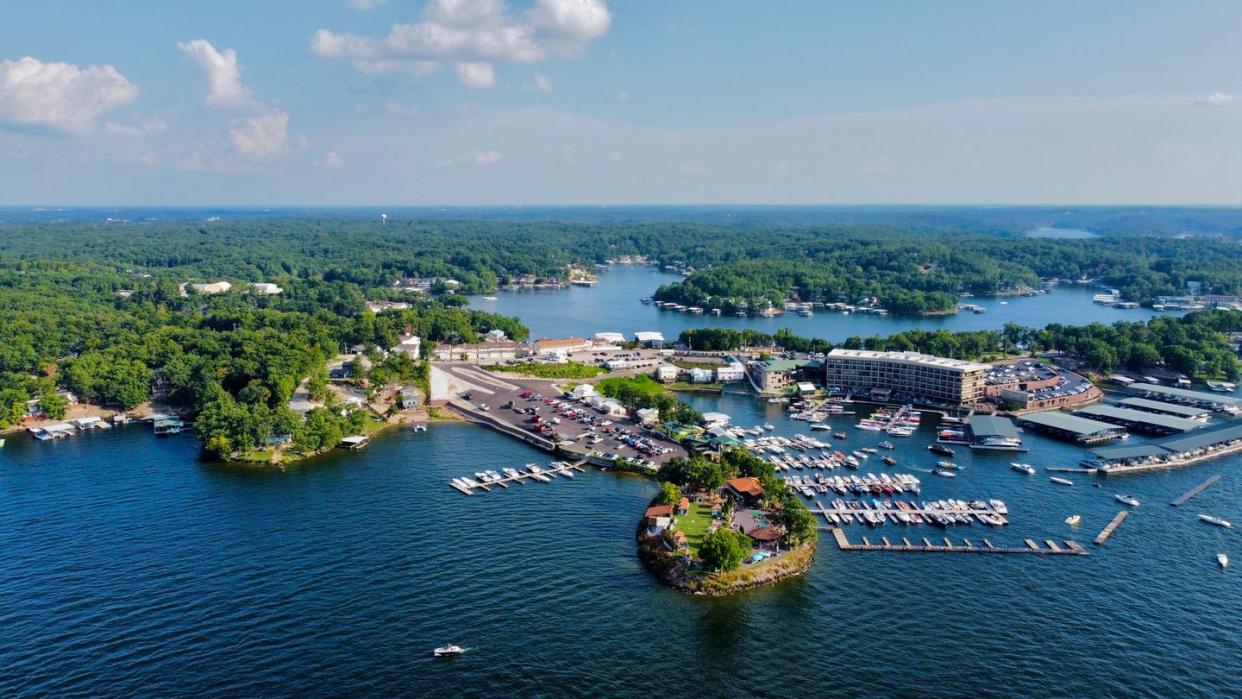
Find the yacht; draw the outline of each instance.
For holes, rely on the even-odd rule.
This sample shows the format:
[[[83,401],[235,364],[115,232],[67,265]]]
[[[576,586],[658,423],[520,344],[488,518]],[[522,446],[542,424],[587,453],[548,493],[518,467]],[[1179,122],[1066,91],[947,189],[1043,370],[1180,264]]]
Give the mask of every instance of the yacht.
[[[1050,480],[1052,483],[1061,485],[1070,486],[1074,485],[1072,481],[1064,478],[1056,477],[1051,477]]]
[[[1229,559],[1226,553],[1222,552],[1217,554],[1217,560],[1219,564],[1222,569],[1227,568],[1229,564]]]
[[[877,446],[882,449],[891,450],[895,449],[895,445],[888,441],[881,441]]]
[[[1140,502],[1132,496],[1123,494],[1116,494],[1115,499],[1119,502],[1135,507],[1140,507]]]
[[[1081,521],[1080,515],[1075,514],[1067,517],[1065,521],[1067,525],[1074,526],[1078,526]]]
[[[948,478],[956,478],[957,475],[955,471],[950,470],[946,469],[937,468],[932,471],[933,475]]]
[[[847,439],[847,434],[842,432],[837,432],[832,435],[834,439],[842,440]]]
[[[823,431],[828,431],[832,429],[829,424],[820,422],[809,425],[812,430]]]
[[[1035,475],[1035,469],[1031,465],[1027,464],[1014,462],[1010,464],[1013,470],[1031,475]]]
[[[1006,504],[1002,501],[998,499],[992,499],[987,502],[995,512],[1002,515],[1008,514],[1008,510]]]
[[[456,645],[448,645],[446,646],[438,647],[433,651],[434,657],[448,657],[460,655],[464,652],[464,649]]]
[[[930,451],[934,453],[950,457],[955,455],[955,451],[948,447],[938,444],[931,444],[926,448]]]
[[[882,456],[882,460],[886,465],[892,466],[896,464],[896,460],[892,457],[888,455]]]
[[[1207,523],[1226,528],[1232,528],[1232,523],[1226,520],[1216,517],[1204,514],[1200,514],[1199,519]]]

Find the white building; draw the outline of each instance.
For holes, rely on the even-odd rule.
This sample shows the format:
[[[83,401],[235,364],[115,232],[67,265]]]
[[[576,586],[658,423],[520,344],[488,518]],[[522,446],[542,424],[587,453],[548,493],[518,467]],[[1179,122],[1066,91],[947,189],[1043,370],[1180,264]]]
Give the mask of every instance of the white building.
[[[646,347],[662,347],[665,342],[665,339],[662,333],[651,331],[641,331],[634,334],[635,338],[638,343]]]
[[[405,353],[416,359],[420,357],[421,341],[419,337],[414,335],[409,335],[400,337],[399,344],[390,350],[393,352]]]
[[[731,419],[729,415],[718,412],[707,412],[702,415],[703,424],[708,427],[715,426],[726,426],[730,424]]]
[[[220,281],[212,283],[198,283],[190,284],[190,287],[200,294],[211,295],[228,292],[233,287],[228,281]]]
[[[984,364],[911,352],[887,352],[841,349],[831,350],[825,358],[825,385],[857,391],[877,389],[955,404],[972,404],[983,399],[985,392],[986,374],[990,367]]]
[[[703,368],[693,368],[689,370],[690,381],[693,383],[711,383],[714,377],[714,373],[711,369]]]
[[[573,398],[579,400],[588,400],[596,395],[594,386],[590,384],[580,384],[574,387],[572,394]]]
[[[593,338],[594,342],[598,345],[604,344],[609,345],[623,345],[626,339],[622,333],[614,332],[599,332],[594,334]]]
[[[658,381],[665,383],[675,382],[678,378],[680,374],[680,368],[670,364],[661,364],[656,367],[655,376]]]
[[[367,301],[366,306],[369,311],[376,314],[388,311],[401,311],[411,309],[411,304],[404,302],[378,301]]]
[[[653,424],[659,422],[659,410],[656,408],[644,408],[636,411],[636,415],[640,422],[645,425]]]
[[[492,329],[485,334],[485,341],[490,342],[500,342],[506,340],[506,335],[504,331],[500,329]]]
[[[251,283],[249,286],[254,293],[262,295],[278,295],[283,293],[283,289],[278,285],[271,283]]]
[[[745,368],[743,364],[736,362],[715,368],[715,377],[717,382],[724,383],[736,382],[744,380],[745,376]]]

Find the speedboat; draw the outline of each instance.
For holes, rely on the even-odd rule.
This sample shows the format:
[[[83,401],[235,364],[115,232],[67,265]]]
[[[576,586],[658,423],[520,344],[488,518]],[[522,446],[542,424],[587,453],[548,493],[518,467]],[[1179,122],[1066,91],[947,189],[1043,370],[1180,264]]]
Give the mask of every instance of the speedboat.
[[[1222,569],[1227,568],[1229,564],[1229,559],[1226,553],[1222,552],[1217,554],[1217,560],[1219,564]]]
[[[1035,475],[1035,468],[1028,464],[1020,463],[1011,463],[1011,469],[1020,472],[1030,475]]]
[[[951,461],[945,460],[937,461],[937,465],[942,468],[952,470],[960,470],[958,465]]]
[[[1140,502],[1132,496],[1121,494],[1116,494],[1114,498],[1118,501],[1133,507],[1140,507]]]
[[[1051,477],[1050,480],[1052,483],[1062,485],[1068,486],[1072,486],[1073,482],[1068,479],[1057,477]]]
[[[809,425],[812,430],[827,431],[831,430],[831,426],[829,424],[820,422]]]
[[[877,446],[882,449],[891,450],[895,449],[895,445],[888,441],[881,441]]]
[[[764,423],[762,426],[763,429],[767,431],[771,431],[775,429],[773,425],[769,423]]]
[[[1006,504],[1002,501],[998,499],[992,499],[987,502],[995,512],[1002,515],[1008,514],[1008,510]]]
[[[1066,518],[1065,523],[1071,526],[1078,526],[1081,521],[1081,516],[1076,514]]]
[[[896,464],[896,460],[892,457],[888,455],[882,456],[882,460],[886,465],[892,466]]]
[[[433,651],[434,657],[450,657],[459,655],[463,653],[464,649],[456,645],[448,645],[446,646],[438,647]]]
[[[956,478],[958,474],[954,471],[946,469],[937,468],[932,471],[933,475],[948,478]]]
[[[930,451],[934,453],[950,457],[955,455],[955,451],[948,447],[938,444],[931,444],[926,448]]]
[[[843,440],[847,439],[847,434],[842,432],[837,432],[833,434],[833,439]]]
[[[1216,517],[1204,514],[1200,514],[1199,519],[1207,523],[1226,528],[1232,528],[1232,523],[1226,520]]]

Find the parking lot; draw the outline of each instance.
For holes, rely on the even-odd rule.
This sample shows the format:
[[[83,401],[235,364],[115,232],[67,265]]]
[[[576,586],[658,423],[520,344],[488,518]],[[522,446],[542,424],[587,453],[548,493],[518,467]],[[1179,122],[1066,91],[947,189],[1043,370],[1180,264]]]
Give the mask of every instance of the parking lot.
[[[467,365],[448,365],[441,367],[475,388],[457,393],[460,399],[469,402],[472,407],[519,429],[542,435],[556,441],[573,441],[575,450],[597,454],[607,459],[620,458],[657,465],[676,457],[686,457],[686,451],[682,447],[659,434],[634,423],[630,418],[605,414],[556,390],[552,381],[513,378],[507,375],[498,376]]]

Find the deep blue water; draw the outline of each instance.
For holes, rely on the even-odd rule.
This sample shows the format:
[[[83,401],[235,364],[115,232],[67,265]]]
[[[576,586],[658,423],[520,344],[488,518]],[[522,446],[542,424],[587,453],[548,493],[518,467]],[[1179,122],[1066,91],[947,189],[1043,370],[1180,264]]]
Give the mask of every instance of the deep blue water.
[[[1242,521],[1236,457],[1185,471],[1127,478],[1118,485],[1063,488],[1009,471],[1006,456],[961,454],[964,475],[952,482],[925,477],[925,496],[1001,497],[1010,503],[1012,526],[986,534],[996,543],[1018,543],[1023,537],[1090,540],[1119,507],[1110,496],[1122,488],[1144,502],[1107,545],[1082,558],[844,553],[822,538],[814,567],[806,578],[720,601],[687,597],[659,586],[635,558],[631,532],[654,487],[642,479],[590,471],[577,478],[467,498],[446,486],[450,477],[545,456],[473,425],[434,425],[428,433],[390,432],[361,452],[337,453],[282,473],[200,464],[191,437],[157,439],[136,426],[45,445],[15,436],[0,455],[0,695],[458,696],[585,695],[823,696],[828,695],[1233,696],[1242,670],[1242,603],[1236,569],[1218,571],[1213,555],[1223,549],[1242,561],[1237,534],[1197,523],[1200,510]],[[804,428],[762,401],[729,396],[692,398],[701,407],[719,407],[744,425],[770,420],[785,434]],[[927,470],[929,424],[922,435],[899,443],[897,471]],[[1081,450],[1028,435],[1034,464],[1073,463]],[[1169,508],[1166,501],[1215,472],[1226,478],[1186,508]],[[425,652],[448,641],[469,647],[461,659],[437,662]],[[848,429],[854,449],[881,437]],[[1072,512],[1084,516],[1077,532],[1062,522]]]
[[[472,308],[521,317],[535,337],[592,336],[595,332],[612,331],[632,336],[635,331],[660,331],[672,342],[683,329],[705,327],[751,328],[771,333],[786,327],[798,335],[840,341],[852,336],[888,335],[910,328],[956,330],[1000,329],[1007,322],[1038,328],[1054,322],[1077,324],[1145,320],[1156,314],[1149,309],[1122,310],[1092,303],[1091,296],[1099,291],[1076,285],[1062,285],[1050,294],[1032,297],[962,299],[986,307],[984,314],[962,313],[946,317],[894,317],[821,311],[809,319],[790,313],[775,318],[696,315],[661,310],[652,305],[642,305],[639,299],[651,295],[659,286],[681,280],[680,275],[661,272],[651,267],[617,265],[601,275],[596,287],[572,287],[567,289],[502,292],[495,294],[496,301],[484,301],[482,296],[471,297]]]

